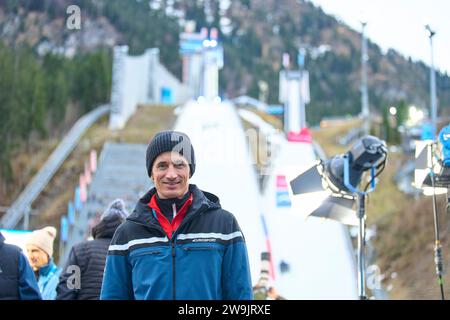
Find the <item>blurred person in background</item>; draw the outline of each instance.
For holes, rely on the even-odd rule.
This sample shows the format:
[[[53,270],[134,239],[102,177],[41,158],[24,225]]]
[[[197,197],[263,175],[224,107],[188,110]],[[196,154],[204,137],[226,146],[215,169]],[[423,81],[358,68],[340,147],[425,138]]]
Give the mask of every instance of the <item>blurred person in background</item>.
[[[118,226],[125,220],[128,215],[126,210],[124,201],[118,198],[112,202],[101,216],[99,221],[92,229],[92,234],[93,240],[82,242],[72,247],[67,263],[59,279],[59,283],[57,289],[57,300],[99,300],[107,252],[112,238]],[[78,279],[73,277],[79,277]]]
[[[56,297],[56,288],[58,281],[60,270],[55,264],[53,260],[53,244],[57,232],[56,228],[49,226],[45,227],[45,228],[33,231],[27,241],[26,246],[29,261],[37,280],[39,289],[44,300],[54,300]]]

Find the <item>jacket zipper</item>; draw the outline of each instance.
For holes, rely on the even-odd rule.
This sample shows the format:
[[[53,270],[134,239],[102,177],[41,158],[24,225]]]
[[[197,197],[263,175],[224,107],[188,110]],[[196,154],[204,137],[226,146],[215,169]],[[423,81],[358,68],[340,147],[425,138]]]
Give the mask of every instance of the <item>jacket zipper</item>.
[[[175,267],[175,260],[176,256],[174,238],[175,240],[174,234],[173,234],[171,239],[170,240],[172,252],[172,266],[173,286],[173,300],[177,299],[176,298],[176,283],[175,279],[176,274]],[[162,228],[158,226],[148,225],[136,221],[132,221],[135,223],[143,226],[147,228],[155,229],[161,231],[169,238],[168,236]]]
[[[176,255],[174,239],[173,236],[171,240],[172,250],[172,260],[173,264],[172,265],[173,283],[173,300],[176,300],[176,268],[175,270]]]
[[[191,216],[186,219],[184,219],[176,231],[172,234],[172,238],[170,239],[172,250],[172,265],[173,285],[173,300],[176,300],[176,275],[175,264],[176,260],[175,241],[176,237],[179,232],[184,225],[195,217],[207,210],[209,208],[205,208],[205,209],[199,212],[198,212]],[[148,228],[151,228],[159,230],[163,232],[167,237],[167,235],[164,230],[160,227],[147,225],[136,221],[132,220],[133,222],[144,226]]]
[[[182,223],[180,225],[174,233],[173,231],[172,238],[169,240],[171,241],[172,253],[172,265],[173,285],[173,300],[176,300],[176,268],[175,270],[176,264],[176,260],[175,241],[176,237],[179,232],[179,231],[183,225],[184,225],[194,217],[198,214],[198,213],[193,216],[189,217],[185,220],[183,219]]]

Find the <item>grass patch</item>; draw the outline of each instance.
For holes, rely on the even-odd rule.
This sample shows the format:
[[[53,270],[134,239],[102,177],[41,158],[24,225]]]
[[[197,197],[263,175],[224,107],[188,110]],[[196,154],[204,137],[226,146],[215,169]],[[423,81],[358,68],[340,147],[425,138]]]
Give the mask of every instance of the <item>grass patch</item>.
[[[270,124],[276,129],[283,131],[283,122],[277,117],[273,115],[268,114],[259,110],[255,108],[244,108],[254,113]]]
[[[328,126],[323,128],[314,129],[311,133],[314,139],[322,148],[328,157],[343,153],[347,151],[347,147],[338,144],[337,139],[347,133],[352,129],[361,125],[361,120],[357,119],[349,119],[349,120],[338,122],[333,125]]]

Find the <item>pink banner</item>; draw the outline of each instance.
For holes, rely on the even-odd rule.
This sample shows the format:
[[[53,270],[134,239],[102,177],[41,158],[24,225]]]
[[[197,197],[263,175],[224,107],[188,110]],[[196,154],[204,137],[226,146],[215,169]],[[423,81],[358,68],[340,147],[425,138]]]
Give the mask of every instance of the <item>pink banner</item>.
[[[91,150],[90,155],[90,171],[93,172],[91,173],[96,172],[97,166],[97,155],[96,150]]]
[[[290,131],[287,136],[288,141],[293,142],[299,142],[308,143],[312,143],[312,137],[309,129],[308,128],[304,128],[299,132],[294,132]]]
[[[92,179],[90,170],[90,166],[89,166],[88,162],[86,162],[84,168],[84,173],[86,184],[89,185],[91,183]]]
[[[288,53],[283,53],[282,60],[283,67],[286,69],[288,69],[290,64],[290,58]]]
[[[87,200],[87,191],[86,180],[84,174],[81,174],[80,177],[80,183],[79,181],[80,187],[80,199],[84,204]]]
[[[278,175],[276,178],[276,187],[279,189],[287,189],[287,184],[286,179],[284,175]]]

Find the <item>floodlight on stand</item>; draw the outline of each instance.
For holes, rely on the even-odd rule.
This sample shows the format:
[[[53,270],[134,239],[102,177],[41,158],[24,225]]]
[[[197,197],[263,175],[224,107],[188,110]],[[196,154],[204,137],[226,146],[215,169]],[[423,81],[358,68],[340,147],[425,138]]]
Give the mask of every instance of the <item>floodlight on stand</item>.
[[[319,191],[323,189],[328,189],[331,193],[318,208],[311,212],[309,216],[329,218],[348,225],[359,225],[358,240],[358,290],[360,299],[366,299],[365,287],[365,201],[367,194],[373,191],[376,185],[376,178],[384,169],[387,158],[387,150],[386,143],[376,137],[368,135],[364,137],[356,143],[352,147],[347,153],[335,156],[329,160],[321,161],[289,182],[293,195],[300,195]],[[361,183],[363,175],[370,170],[370,182],[361,190],[357,189]],[[352,209],[356,205],[357,210]]]
[[[373,189],[375,186],[375,175],[378,175],[384,168],[387,152],[385,143],[377,138],[372,136],[366,136],[354,145],[346,154],[334,156],[333,158],[323,161],[321,160],[291,181],[290,185],[293,195],[301,195],[310,193],[314,193],[325,190],[329,190],[331,194],[322,204],[331,210],[328,218],[333,219],[345,224],[353,225],[357,225],[355,210],[351,210],[350,200],[356,201],[355,187],[359,185],[362,179],[364,172],[370,170],[372,175],[370,185]],[[311,216],[316,216],[323,217],[324,209],[319,207],[316,211],[309,214]],[[367,190],[367,185],[364,192],[369,192],[373,190]],[[378,169],[378,173],[374,172]]]

